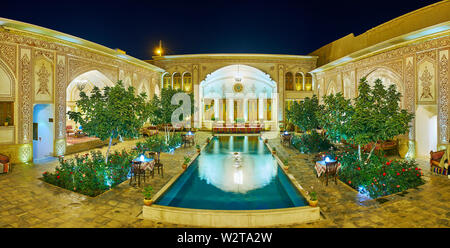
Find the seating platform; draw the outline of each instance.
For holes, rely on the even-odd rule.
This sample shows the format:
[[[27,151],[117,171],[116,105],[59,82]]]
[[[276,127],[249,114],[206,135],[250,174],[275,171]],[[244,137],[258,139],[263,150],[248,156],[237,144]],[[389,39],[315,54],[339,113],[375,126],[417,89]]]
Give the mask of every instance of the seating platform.
[[[219,125],[215,126],[212,130],[214,134],[231,133],[250,133],[248,134],[260,133],[263,129],[263,125],[259,124],[249,125],[251,124],[231,124],[227,125]]]

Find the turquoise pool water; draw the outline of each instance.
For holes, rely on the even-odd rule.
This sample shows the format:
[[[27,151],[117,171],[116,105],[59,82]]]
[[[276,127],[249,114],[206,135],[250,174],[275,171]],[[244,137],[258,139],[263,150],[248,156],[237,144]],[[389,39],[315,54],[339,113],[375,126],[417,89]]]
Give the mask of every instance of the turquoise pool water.
[[[251,210],[284,208],[306,206],[307,202],[294,187],[290,181],[277,164],[270,152],[258,136],[220,136],[213,138],[203,151],[191,165],[176,181],[155,203],[161,205],[188,208],[226,210]]]

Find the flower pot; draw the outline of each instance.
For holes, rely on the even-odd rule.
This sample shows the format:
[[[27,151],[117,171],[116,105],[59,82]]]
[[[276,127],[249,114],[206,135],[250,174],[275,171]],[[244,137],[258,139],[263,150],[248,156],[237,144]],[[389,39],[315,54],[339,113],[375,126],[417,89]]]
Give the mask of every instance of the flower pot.
[[[285,166],[283,167],[285,171],[288,171],[289,166]]]
[[[152,200],[150,199],[144,199],[144,205],[149,206],[153,205],[152,204]]]
[[[8,126],[9,123],[8,122],[4,122],[4,126]]]
[[[265,138],[264,143],[268,143],[268,139],[266,139]]]
[[[183,171],[184,170],[187,168],[187,164],[183,164],[182,167]]]
[[[273,149],[272,154],[276,154],[276,150],[275,152]]]
[[[309,203],[310,206],[312,207],[316,207],[318,204],[318,200],[312,201],[314,200],[310,200]]]
[[[197,151],[199,154],[201,150],[199,149],[197,149]]]

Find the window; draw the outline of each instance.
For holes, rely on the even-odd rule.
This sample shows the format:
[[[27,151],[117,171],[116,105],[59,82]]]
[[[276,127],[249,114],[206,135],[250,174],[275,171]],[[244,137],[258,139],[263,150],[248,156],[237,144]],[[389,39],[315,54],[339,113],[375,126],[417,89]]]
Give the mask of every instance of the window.
[[[8,125],[14,125],[14,102],[0,102],[0,125],[4,125],[4,124],[6,121],[7,117],[9,117],[11,119],[8,121]]]
[[[179,73],[175,73],[173,76],[173,89],[181,89],[181,74]]]
[[[169,74],[165,74],[163,78],[163,88],[171,88],[171,76]]]
[[[300,73],[296,73],[295,78],[295,90],[298,91],[304,90],[303,87],[303,75]]]
[[[185,92],[191,92],[192,88],[192,78],[191,73],[188,72],[183,75],[183,87]]]
[[[307,74],[305,78],[305,87],[306,89],[304,90],[311,91],[312,89],[312,76],[309,74]]]
[[[293,83],[293,76],[291,72],[287,72],[285,76],[285,90],[294,90]]]

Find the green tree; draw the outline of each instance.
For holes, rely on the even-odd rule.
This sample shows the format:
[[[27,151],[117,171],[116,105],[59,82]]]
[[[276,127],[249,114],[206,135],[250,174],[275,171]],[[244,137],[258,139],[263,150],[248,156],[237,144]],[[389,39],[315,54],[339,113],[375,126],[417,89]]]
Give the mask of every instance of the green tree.
[[[319,105],[319,101],[316,95],[313,95],[312,98],[306,97],[301,103],[294,102],[290,109],[286,109],[286,114],[287,120],[299,128],[302,132],[306,132],[315,129],[319,126],[319,122],[317,117],[321,111],[322,106]]]
[[[352,116],[354,112],[354,108],[351,103],[351,99],[345,99],[340,91],[337,95],[332,94],[324,96],[323,99],[324,104],[323,105],[320,112],[317,112],[317,117],[319,124],[326,132],[329,139],[333,142],[339,142],[342,140],[347,140],[350,135],[350,121]]]
[[[186,93],[180,89],[161,88],[161,96],[154,95],[154,96],[150,102],[150,122],[154,125],[163,125],[165,129],[165,138],[167,143],[170,135],[169,125],[171,124],[173,112],[182,107],[188,103],[182,102],[176,104],[172,104],[172,100],[175,95],[179,93],[186,94],[189,98],[190,101],[188,105],[191,116],[194,110],[194,98],[193,93]],[[180,120],[181,123],[185,120]],[[180,114],[178,118],[182,115]]]
[[[352,144],[358,145],[358,154],[360,162],[361,160],[361,147],[370,143],[374,143],[372,148],[366,161],[369,160],[375,148],[376,141],[391,139],[398,135],[406,133],[410,127],[409,124],[415,116],[400,108],[399,104],[401,95],[392,84],[387,90],[380,79],[375,80],[373,88],[368,84],[366,78],[362,78],[358,87],[359,95],[353,100],[354,104],[352,106],[350,100],[344,99],[341,93],[324,97],[324,101],[325,105],[320,120],[324,128],[332,139],[337,140],[343,139]]]
[[[98,87],[94,87],[89,97],[81,88],[80,95],[80,99],[75,103],[81,112],[70,111],[67,113],[70,119],[78,123],[83,127],[83,131],[90,136],[95,136],[103,140],[109,139],[109,144],[105,160],[107,164],[112,140],[119,137],[129,138],[138,137],[140,129],[148,119],[150,112],[150,105],[146,100],[147,97],[145,93],[136,96],[133,86],[131,86],[126,89],[120,79],[114,87],[104,87],[102,92]]]

